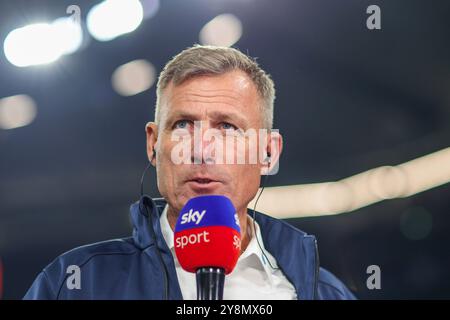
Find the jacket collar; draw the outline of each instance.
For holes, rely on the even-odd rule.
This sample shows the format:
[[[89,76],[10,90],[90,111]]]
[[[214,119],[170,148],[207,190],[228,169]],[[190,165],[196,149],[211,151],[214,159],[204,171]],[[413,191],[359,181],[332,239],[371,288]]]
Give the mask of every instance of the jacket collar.
[[[268,216],[259,212],[255,212],[255,216],[256,220],[259,225],[261,233],[266,250],[270,252],[276,260],[279,267],[283,272],[289,281],[294,285],[299,299],[314,299],[316,290],[319,267],[316,240],[314,236],[308,235],[285,222]],[[154,200],[147,196],[143,196],[139,201],[132,204],[130,209],[133,226],[133,237],[135,245],[143,250],[155,244],[155,238],[157,246],[162,253],[171,257],[170,261],[169,276],[176,278],[175,267],[171,268],[173,265],[173,260],[170,249],[165,242],[163,237],[159,218],[166,204],[165,199],[156,199]],[[150,217],[152,222],[154,236],[152,236],[152,231],[149,227],[149,221]],[[249,214],[254,213],[250,209]]]

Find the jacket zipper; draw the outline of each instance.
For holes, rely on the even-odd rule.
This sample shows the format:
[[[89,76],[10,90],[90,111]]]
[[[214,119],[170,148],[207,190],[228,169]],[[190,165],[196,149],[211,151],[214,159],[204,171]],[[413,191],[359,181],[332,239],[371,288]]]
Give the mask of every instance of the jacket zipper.
[[[314,288],[313,299],[316,300],[317,300],[318,282],[319,279],[320,263],[318,250],[317,239],[314,239],[315,253],[315,269],[314,284]]]

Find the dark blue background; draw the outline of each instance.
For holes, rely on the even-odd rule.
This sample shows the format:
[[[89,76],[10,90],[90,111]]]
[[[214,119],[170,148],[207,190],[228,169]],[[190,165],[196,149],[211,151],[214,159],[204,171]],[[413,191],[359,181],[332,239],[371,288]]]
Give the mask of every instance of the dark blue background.
[[[79,245],[131,235],[128,206],[139,198],[139,178],[148,161],[145,150],[145,123],[154,118],[155,88],[132,97],[121,97],[114,92],[110,84],[110,76],[116,67],[131,60],[144,58],[152,62],[159,72],[168,59],[186,47],[198,42],[198,32],[206,22],[221,13],[234,13],[243,22],[243,36],[235,46],[257,58],[259,62],[273,77],[277,88],[274,126],[284,135],[284,147],[279,174],[269,178],[268,186],[312,183],[338,180],[383,165],[395,165],[448,147],[450,140],[450,2],[443,0],[426,1],[306,0],[213,0],[163,0],[159,11],[131,34],[104,43],[91,40],[86,48],[45,67],[17,68],[9,63],[0,49],[0,98],[25,92],[36,100],[38,107],[37,118],[31,125],[13,130],[0,130],[0,254],[4,269],[4,299],[20,299],[41,269],[61,253]],[[322,265],[335,273],[361,298],[450,298],[450,231],[450,186],[447,184],[407,198],[384,201],[343,215],[288,220],[294,225],[317,236]],[[49,20],[65,15],[65,8],[72,3],[80,6],[83,20],[96,1],[15,0],[0,2],[0,44],[12,29],[40,20]],[[400,227],[402,216],[417,208],[430,214],[433,222],[430,234],[422,240],[409,240],[403,236]],[[382,30],[370,31],[365,26],[367,6],[378,4],[382,11]],[[382,290],[368,290],[366,268],[373,263],[381,267]],[[155,175],[152,171],[146,181],[146,192],[157,197]]]

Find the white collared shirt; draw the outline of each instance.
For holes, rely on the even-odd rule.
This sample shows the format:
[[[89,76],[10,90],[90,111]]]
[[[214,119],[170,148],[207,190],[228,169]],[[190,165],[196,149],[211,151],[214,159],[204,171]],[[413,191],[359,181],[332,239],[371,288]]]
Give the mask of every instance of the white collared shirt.
[[[240,256],[234,270],[225,278],[224,291],[223,300],[236,300],[240,299],[245,300],[294,300],[298,298],[294,287],[288,280],[283,273],[278,267],[276,260],[265,248],[262,239],[259,226],[255,220],[256,232],[260,245],[270,263],[275,269],[271,267],[264,257],[255,237],[255,232],[252,232],[252,237],[246,249]],[[167,204],[160,218],[161,227],[164,238],[172,253],[175,263],[177,275],[183,298],[186,300],[196,300],[197,296],[196,287],[196,278],[195,273],[191,273],[184,270],[180,265],[176,256],[174,246],[174,233],[170,226],[167,216],[167,211],[168,207]],[[253,224],[253,219],[248,215],[248,225]]]

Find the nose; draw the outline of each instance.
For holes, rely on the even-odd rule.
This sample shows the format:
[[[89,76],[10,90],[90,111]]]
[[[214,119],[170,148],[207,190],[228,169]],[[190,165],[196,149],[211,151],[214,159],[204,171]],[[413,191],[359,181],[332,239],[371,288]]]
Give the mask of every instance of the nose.
[[[191,163],[196,164],[216,164],[220,151],[221,153],[222,145],[221,143],[222,137],[219,129],[214,129],[208,121],[203,120],[201,121],[196,121],[194,124],[194,130],[191,156]]]

